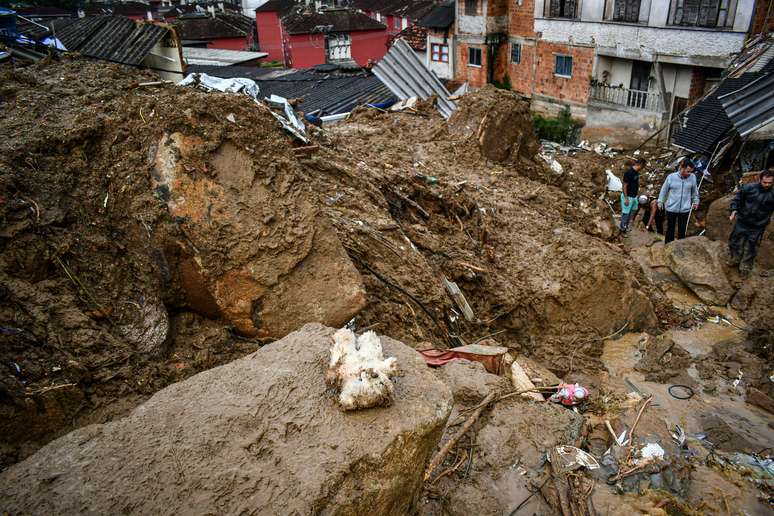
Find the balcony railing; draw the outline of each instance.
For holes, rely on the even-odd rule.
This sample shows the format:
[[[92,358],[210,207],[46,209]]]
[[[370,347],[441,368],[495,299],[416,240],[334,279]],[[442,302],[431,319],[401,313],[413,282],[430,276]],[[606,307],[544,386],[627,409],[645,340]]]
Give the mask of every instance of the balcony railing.
[[[615,87],[603,84],[592,84],[590,94],[590,100],[594,100],[606,103],[638,109],[656,112],[661,111],[662,105],[660,95],[656,93],[629,89],[621,87]]]

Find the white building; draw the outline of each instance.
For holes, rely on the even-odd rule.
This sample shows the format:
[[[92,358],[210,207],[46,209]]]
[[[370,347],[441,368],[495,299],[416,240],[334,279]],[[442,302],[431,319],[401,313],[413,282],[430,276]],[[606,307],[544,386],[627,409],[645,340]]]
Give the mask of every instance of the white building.
[[[577,106],[581,116],[586,115],[586,134],[592,138],[613,137],[619,128],[634,129],[638,138],[651,133],[659,124],[670,119],[687,105],[701,97],[720,77],[720,73],[730,63],[732,56],[742,48],[754,14],[755,0],[534,0],[534,30],[541,41],[562,44],[572,48],[593,50],[594,54],[591,69],[576,80],[590,80],[588,102],[583,113],[583,106]]]

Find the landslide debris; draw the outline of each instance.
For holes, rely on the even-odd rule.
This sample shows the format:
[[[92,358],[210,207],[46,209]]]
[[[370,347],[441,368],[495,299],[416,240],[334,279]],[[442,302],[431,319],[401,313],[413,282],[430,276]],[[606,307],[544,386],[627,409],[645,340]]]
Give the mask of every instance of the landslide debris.
[[[456,117],[447,123],[429,109],[413,114],[359,110],[346,122],[322,131],[310,128],[317,152],[293,153],[294,143],[265,108],[244,97],[175,87],[137,88],[152,75],[116,65],[67,59],[2,75],[4,103],[1,113],[0,190],[2,194],[0,248],[0,359],[6,368],[0,379],[2,465],[13,463],[57,435],[90,422],[103,422],[124,412],[169,383],[239,357],[311,320],[339,327],[352,318],[355,329],[372,328],[417,348],[457,346],[496,332],[498,342],[545,363],[558,375],[600,367],[601,339],[626,325],[630,331],[655,327],[658,323],[643,277],[621,247],[603,239],[611,212],[597,196],[604,188],[604,168],[566,159],[561,175],[551,171],[539,157],[525,100],[489,87],[463,97]],[[468,321],[444,288],[443,278],[457,283],[475,315]]]
[[[411,348],[382,335],[385,356],[396,357],[402,375],[396,384],[394,403],[389,407],[344,413],[327,388],[324,378],[334,329],[312,323],[250,355],[165,388],[126,417],[107,424],[87,426],[54,441],[28,459],[0,473],[0,510],[15,513],[57,514],[83,512],[107,514],[132,513],[293,514],[410,514],[422,485],[423,467],[442,432],[452,406],[452,394]]]

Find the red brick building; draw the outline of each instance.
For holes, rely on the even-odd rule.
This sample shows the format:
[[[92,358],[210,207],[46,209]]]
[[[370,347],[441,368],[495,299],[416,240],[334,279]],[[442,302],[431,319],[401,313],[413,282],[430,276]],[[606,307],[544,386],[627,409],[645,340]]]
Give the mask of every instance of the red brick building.
[[[383,57],[387,49],[388,33],[384,24],[378,22],[362,13],[347,9],[328,9],[317,12],[305,8],[299,13],[300,5],[288,0],[272,0],[256,9],[256,24],[259,50],[269,53],[268,60],[281,62],[287,67],[306,68],[325,63],[346,63],[364,66]]]

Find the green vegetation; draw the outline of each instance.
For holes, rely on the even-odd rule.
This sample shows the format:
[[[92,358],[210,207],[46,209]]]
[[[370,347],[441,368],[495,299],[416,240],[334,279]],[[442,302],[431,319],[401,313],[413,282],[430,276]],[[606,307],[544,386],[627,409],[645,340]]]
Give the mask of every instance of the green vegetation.
[[[535,130],[539,138],[569,145],[574,144],[579,137],[581,124],[572,118],[569,106],[565,106],[556,118],[546,118],[537,114],[534,115],[534,120]]]
[[[512,88],[509,75],[506,73],[503,78],[502,82],[496,81],[493,83],[496,88],[510,91]]]

